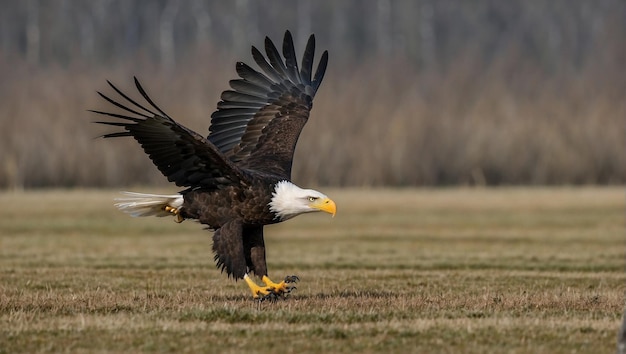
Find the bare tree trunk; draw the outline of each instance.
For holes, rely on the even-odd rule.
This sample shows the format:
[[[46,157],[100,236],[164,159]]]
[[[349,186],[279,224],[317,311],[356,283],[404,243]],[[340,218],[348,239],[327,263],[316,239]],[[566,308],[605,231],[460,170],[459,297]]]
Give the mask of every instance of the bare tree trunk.
[[[419,34],[420,38],[419,43],[420,43],[419,52],[420,63],[422,64],[423,68],[427,70],[432,68],[432,64],[435,63],[435,51],[436,49],[434,23],[434,9],[433,4],[429,1],[422,1],[419,10]]]
[[[80,47],[82,56],[88,60],[92,60],[94,56],[95,41],[94,37],[95,37],[93,21],[94,16],[92,12],[94,8],[91,8],[88,14],[83,14],[80,18]]]
[[[250,33],[251,21],[250,10],[251,2],[247,0],[236,0],[235,4],[237,17],[237,25],[233,30],[233,49],[235,53],[240,53],[244,52],[247,47],[249,42],[248,37]]]
[[[297,2],[297,9],[298,27],[296,36],[297,42],[301,43],[305,43],[308,37],[311,33],[311,4],[310,0],[301,0]]]
[[[347,38],[348,25],[346,19],[347,15],[346,6],[346,2],[338,1],[334,5],[333,11],[331,13],[331,29],[330,33],[334,34],[330,38],[331,41],[330,46],[331,52],[341,52],[343,48],[347,45]]]
[[[166,70],[172,69],[175,65],[175,55],[174,32],[174,22],[179,6],[179,0],[169,0],[166,5],[160,16],[160,26],[159,30],[160,46],[160,52],[161,66]]]
[[[377,5],[376,17],[377,25],[376,42],[378,54],[384,57],[389,55],[393,47],[392,29],[391,0],[378,0]]]
[[[29,0],[28,4],[27,23],[26,33],[27,45],[27,51],[26,55],[28,63],[32,65],[39,65],[40,49],[40,40],[39,17],[39,0]]]
[[[196,44],[204,45],[208,41],[210,37],[211,17],[209,12],[206,8],[205,3],[201,0],[197,0],[192,3],[193,11],[193,16],[196,22],[197,27],[196,36]]]

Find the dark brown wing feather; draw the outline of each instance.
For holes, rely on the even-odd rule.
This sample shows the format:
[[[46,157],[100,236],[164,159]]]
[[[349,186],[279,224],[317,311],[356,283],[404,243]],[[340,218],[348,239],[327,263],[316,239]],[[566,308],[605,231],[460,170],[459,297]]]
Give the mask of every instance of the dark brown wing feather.
[[[222,271],[226,271],[229,277],[232,276],[236,279],[241,279],[247,273],[247,267],[244,253],[243,238],[243,226],[240,220],[236,219],[226,223],[216,230],[213,235],[213,248],[215,261],[218,268]]]
[[[314,76],[311,75],[315,48],[315,37],[310,35],[302,60],[302,69],[298,69],[292,35],[286,31],[282,47],[284,60],[270,39],[266,37],[265,44],[266,59],[260,51],[252,47],[253,58],[263,73],[258,72],[242,62],[237,63],[236,69],[241,79],[231,80],[230,85],[232,89],[223,92],[216,111],[212,114],[211,126],[208,140],[230,159],[242,168],[256,170],[289,179],[295,146],[300,133],[308,118],[314,96],[323,78],[327,66],[328,52],[323,53]]]
[[[152,110],[147,108],[126,95],[109,82],[110,86],[124,99],[131,104],[131,108],[114,100],[99,92],[104,99],[127,113],[121,114],[99,111],[92,112],[120,119],[122,121],[110,122],[100,121],[96,123],[122,127],[123,131],[106,134],[104,138],[130,136],[137,140],[156,166],[169,180],[179,186],[192,187],[219,188],[220,186],[248,182],[245,174],[204,137],[177,123],[158,107],[149,97],[135,77],[136,87],[143,97],[151,106]]]
[[[253,272],[258,276],[267,275],[267,271],[263,233],[263,226],[246,226],[239,220],[235,219],[226,223],[219,228],[215,230],[213,237],[213,245],[214,257],[217,267],[222,271],[226,271],[229,277],[237,279],[243,278],[246,273]]]

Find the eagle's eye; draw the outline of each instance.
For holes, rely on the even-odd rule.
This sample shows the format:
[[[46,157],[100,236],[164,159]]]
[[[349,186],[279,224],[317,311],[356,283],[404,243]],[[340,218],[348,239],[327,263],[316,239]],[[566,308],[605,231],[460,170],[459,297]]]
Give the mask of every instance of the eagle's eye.
[[[311,202],[313,202],[319,198],[314,197],[310,196],[312,197],[308,197],[308,200]]]

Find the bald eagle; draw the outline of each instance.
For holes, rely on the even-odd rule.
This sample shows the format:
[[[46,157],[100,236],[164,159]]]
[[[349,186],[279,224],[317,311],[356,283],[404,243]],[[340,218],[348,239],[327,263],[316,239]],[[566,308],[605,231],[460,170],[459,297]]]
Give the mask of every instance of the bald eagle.
[[[163,195],[132,193],[118,200],[117,207],[133,216],[173,216],[178,223],[186,219],[194,219],[214,230],[212,246],[217,267],[235,279],[244,279],[255,298],[261,300],[285,297],[295,288],[296,276],[288,276],[277,284],[268,277],[263,231],[263,226],[284,221],[303,213],[322,211],[335,215],[336,207],[335,202],[319,191],[301,188],[290,181],[294,150],[301,131],[308,119],[314,97],[323,79],[329,55],[325,50],[313,75],[315,40],[313,34],[309,37],[299,69],[291,35],[288,30],[283,37],[282,56],[269,38],[265,38],[265,56],[252,45],[252,56],[262,72],[257,71],[242,62],[235,63],[239,78],[229,82],[232,89],[223,92],[216,111],[212,113],[209,133],[206,138],[175,121],[154,103],[136,78],[134,84],[146,103],[139,103],[107,81],[110,86],[121,97],[117,101],[99,92],[101,97],[124,112],[118,113],[93,110],[91,112],[115,118],[115,121],[97,121],[96,123],[122,128],[118,131],[103,135],[104,138],[132,136],[168,180],[185,189],[174,195]],[[265,284],[260,287],[250,276],[252,272]]]

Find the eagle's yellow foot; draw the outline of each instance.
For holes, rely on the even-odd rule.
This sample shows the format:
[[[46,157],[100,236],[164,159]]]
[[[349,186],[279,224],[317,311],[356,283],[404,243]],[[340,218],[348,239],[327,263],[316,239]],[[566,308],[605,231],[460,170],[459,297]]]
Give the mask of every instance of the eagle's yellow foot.
[[[254,299],[261,301],[268,300],[276,300],[280,298],[286,298],[292,291],[296,289],[295,283],[300,279],[296,276],[287,276],[284,280],[279,283],[274,283],[268,276],[263,276],[262,280],[265,284],[265,286],[258,286],[247,274],[243,277],[252,292]]]
[[[180,223],[181,223],[185,220],[184,219],[180,214],[180,212],[178,208],[175,208],[168,205],[167,204],[164,208],[165,212],[169,212],[175,215],[175,222]]]

